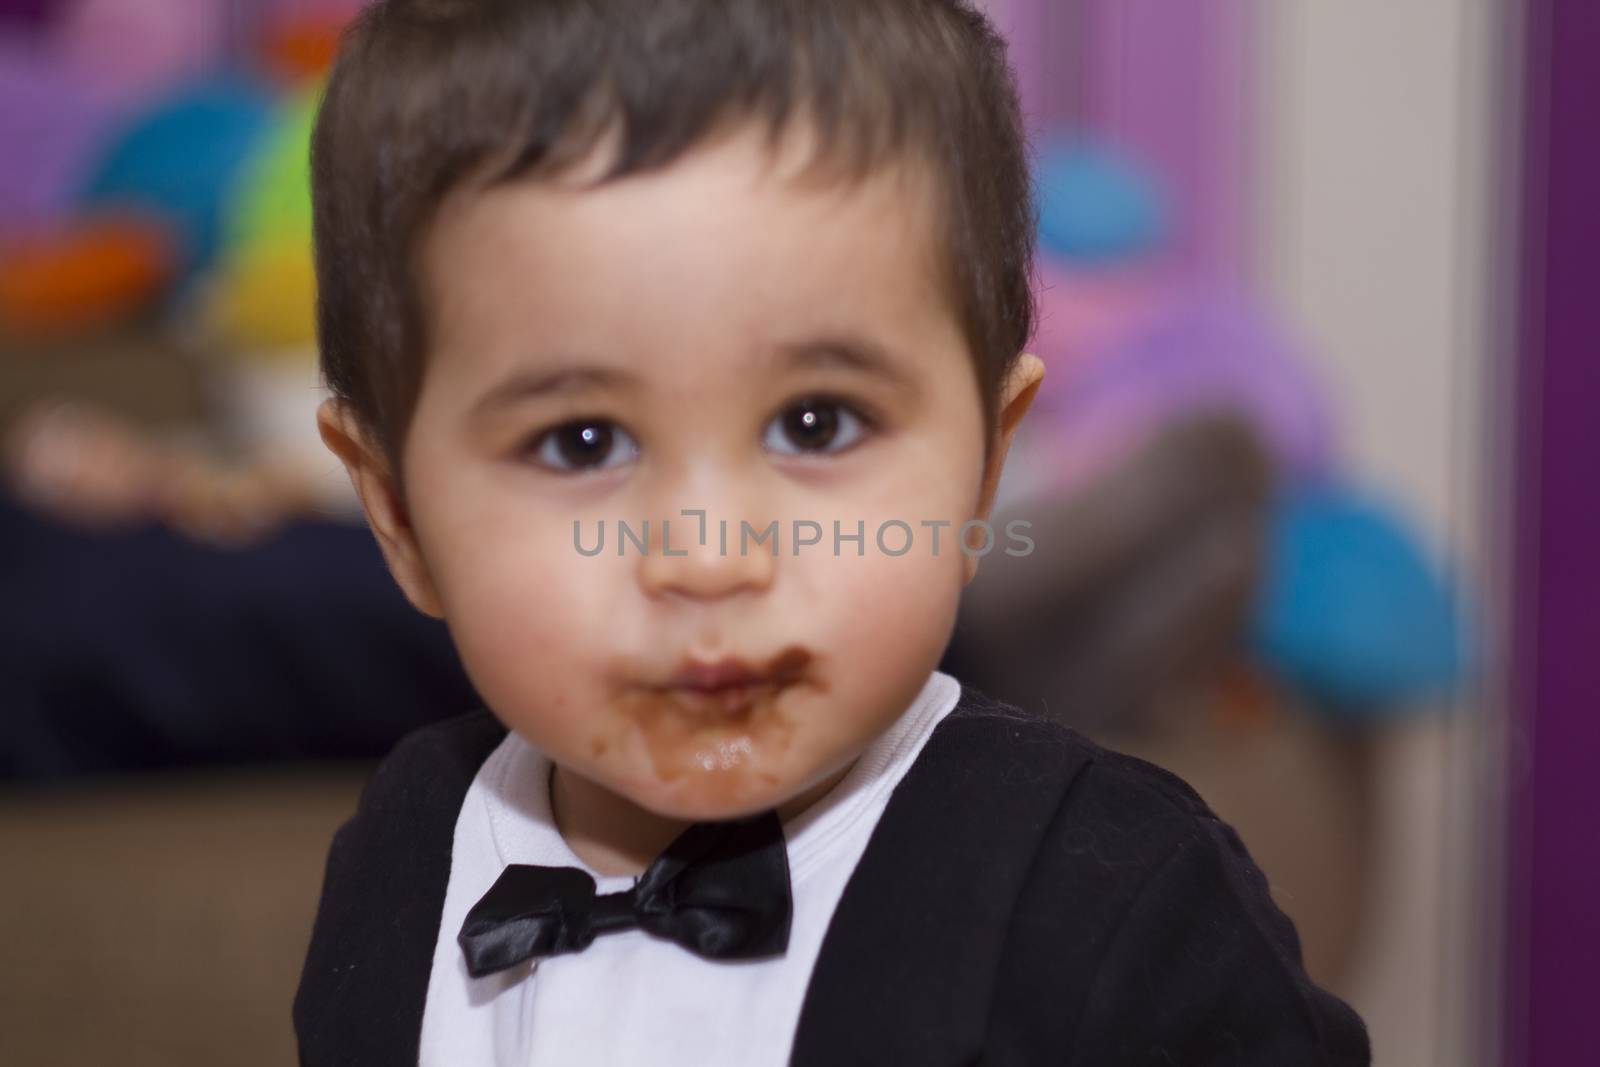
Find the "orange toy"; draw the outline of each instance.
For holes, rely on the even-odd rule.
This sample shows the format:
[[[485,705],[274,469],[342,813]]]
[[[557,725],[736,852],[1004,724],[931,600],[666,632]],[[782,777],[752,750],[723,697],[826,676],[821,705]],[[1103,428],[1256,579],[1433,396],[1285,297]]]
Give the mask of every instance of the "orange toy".
[[[87,219],[65,232],[24,240],[0,250],[0,329],[21,336],[54,335],[99,327],[126,317],[148,305],[170,283],[176,272],[176,251],[167,228],[154,221],[128,216]]]
[[[268,69],[291,82],[302,82],[321,76],[330,69],[338,47],[339,36],[348,19],[323,16],[286,21],[268,31],[262,49],[263,59]]]

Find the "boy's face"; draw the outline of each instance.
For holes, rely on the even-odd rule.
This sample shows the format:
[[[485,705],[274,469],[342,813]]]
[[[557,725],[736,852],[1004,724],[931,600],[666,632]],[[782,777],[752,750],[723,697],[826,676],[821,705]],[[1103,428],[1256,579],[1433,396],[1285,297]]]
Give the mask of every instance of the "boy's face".
[[[583,191],[569,181],[523,182],[448,200],[419,249],[418,266],[430,327],[428,363],[403,455],[410,519],[402,518],[377,466],[342,447],[395,574],[417,607],[446,619],[468,672],[492,711],[562,767],[660,814],[690,819],[733,817],[779,806],[841,771],[906,708],[938,663],[952,631],[960,593],[976,564],[956,543],[961,523],[986,515],[1005,449],[1042,370],[1028,355],[1007,387],[998,443],[986,468],[979,396],[967,349],[941,276],[931,189],[915,167],[879,171],[862,185],[794,182],[794,153],[770,156],[752,130],[701,147],[666,169]],[[756,672],[752,683],[707,696],[682,669],[734,658]],[[875,536],[892,519],[911,527],[911,550],[889,556]],[[640,534],[649,519],[649,552],[628,541],[619,557],[619,521]],[[322,419],[331,444],[353,424],[333,406]],[[776,520],[779,552],[753,538]],[[864,547],[832,537],[836,519],[847,536],[864,527]],[[884,545],[900,552],[906,530],[886,527]],[[802,535],[822,540],[795,550],[796,522]],[[753,531],[741,552],[741,521]]]

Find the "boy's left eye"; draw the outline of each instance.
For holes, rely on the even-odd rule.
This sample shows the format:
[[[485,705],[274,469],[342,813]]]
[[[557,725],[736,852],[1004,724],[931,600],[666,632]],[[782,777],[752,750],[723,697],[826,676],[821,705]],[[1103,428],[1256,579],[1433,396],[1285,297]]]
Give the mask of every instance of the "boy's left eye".
[[[764,446],[774,452],[787,455],[824,454],[843,451],[857,444],[870,427],[865,416],[841,401],[823,397],[813,397],[792,404],[769,423],[764,435]]]

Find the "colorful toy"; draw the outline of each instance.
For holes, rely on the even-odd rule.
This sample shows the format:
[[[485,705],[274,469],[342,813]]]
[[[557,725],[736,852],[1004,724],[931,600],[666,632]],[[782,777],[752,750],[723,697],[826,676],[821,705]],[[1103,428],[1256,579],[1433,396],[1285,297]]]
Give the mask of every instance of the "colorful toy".
[[[158,220],[129,215],[88,219],[46,240],[17,242],[0,255],[0,328],[19,336],[58,335],[69,331],[100,328],[130,316],[150,304],[175,276],[178,258],[168,228]]]
[[[1255,663],[1272,678],[1290,684],[1310,706],[1343,722],[1416,708],[1415,698],[1445,693],[1472,669],[1462,614],[1443,579],[1429,566],[1415,536],[1386,509],[1341,484],[1331,414],[1324,391],[1296,346],[1257,303],[1241,292],[1177,273],[1162,255],[1169,219],[1159,185],[1129,161],[1080,137],[1053,141],[1042,154],[1038,178],[1041,198],[1039,322],[1034,347],[1050,368],[1035,404],[1023,470],[1037,472],[1017,496],[1072,497],[1085,491],[1178,425],[1212,414],[1240,420],[1266,449],[1274,484],[1262,579],[1250,630]]]
[[[1470,640],[1452,591],[1419,550],[1417,539],[1391,511],[1367,495],[1336,484],[1319,487],[1290,486],[1278,499],[1272,525],[1268,568],[1258,601],[1251,643],[1264,661],[1327,711],[1346,720],[1384,714],[1417,698],[1445,695],[1471,670]]]
[[[172,225],[180,243],[183,267],[187,274],[207,264],[217,249],[223,203],[273,115],[274,101],[270,88],[254,78],[229,75],[178,88],[135,118],[114,142],[92,175],[81,202],[83,211],[130,207],[165,219]]]
[[[1062,460],[1058,476],[1068,485],[1146,437],[1155,428],[1183,415],[1211,412],[1230,413],[1249,421],[1268,448],[1281,476],[1293,482],[1320,480],[1330,471],[1333,451],[1331,419],[1319,387],[1289,342],[1246,299],[1214,288],[1168,288],[1128,298],[1128,317],[1114,322],[1071,360],[1053,365],[1041,392],[1041,418],[1048,423],[1050,446]]]
[[[288,82],[295,83],[317,79],[330,68],[337,51],[339,35],[349,17],[345,13],[329,12],[283,19],[268,27],[263,37],[261,56],[266,69]]]
[[[1084,136],[1051,140],[1041,152],[1036,170],[1040,213],[1039,240],[1043,253],[1081,266],[1100,267],[1141,257],[1162,245],[1169,231],[1166,198],[1155,180],[1113,149]]]
[[[27,145],[27,152],[0,152],[0,272],[6,277],[0,326],[25,333],[97,328],[159,307],[183,315],[198,307],[222,342],[263,348],[304,346],[310,341],[314,290],[311,269],[307,148],[319,83],[360,0],[59,0],[29,6],[8,37],[0,32],[0,144]]]
[[[235,182],[222,219],[222,248],[214,273],[213,300],[205,313],[215,336],[230,350],[272,350],[305,347],[314,341],[315,284],[312,246],[309,177],[309,142],[321,89],[304,91],[278,114]]]

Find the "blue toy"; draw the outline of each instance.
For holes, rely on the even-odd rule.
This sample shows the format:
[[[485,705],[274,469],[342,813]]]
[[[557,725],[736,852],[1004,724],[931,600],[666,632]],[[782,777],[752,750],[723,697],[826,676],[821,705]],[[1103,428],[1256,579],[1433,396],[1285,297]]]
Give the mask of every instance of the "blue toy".
[[[234,183],[275,113],[278,98],[271,87],[248,77],[231,74],[186,86],[144,110],[115,141],[93,173],[81,200],[84,210],[124,207],[171,221],[180,241],[182,271],[188,275],[209,263],[221,238],[221,215]]]
[[[1269,667],[1308,695],[1324,711],[1347,720],[1392,714],[1417,698],[1447,694],[1471,670],[1470,641],[1453,593],[1426,561],[1415,540],[1394,516],[1371,500],[1335,485],[1289,487],[1280,499],[1272,520],[1269,558],[1254,621],[1253,645]]]
[[[1052,141],[1041,151],[1036,172],[1040,214],[1039,243],[1044,254],[1087,266],[1104,266],[1135,259],[1164,243],[1168,234],[1169,211],[1165,196],[1151,177],[1123,156],[1082,136]]]

